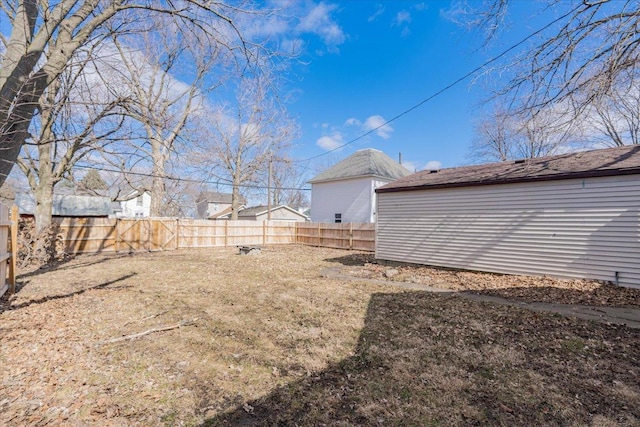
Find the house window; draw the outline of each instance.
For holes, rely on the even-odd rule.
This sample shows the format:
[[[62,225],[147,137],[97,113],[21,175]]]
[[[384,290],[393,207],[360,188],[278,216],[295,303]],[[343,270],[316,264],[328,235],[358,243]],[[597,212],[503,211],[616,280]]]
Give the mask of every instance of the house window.
[[[336,213],[335,216],[335,223],[342,223],[342,217],[341,213]]]
[[[143,196],[141,195],[136,198],[136,205],[139,206],[143,206]]]

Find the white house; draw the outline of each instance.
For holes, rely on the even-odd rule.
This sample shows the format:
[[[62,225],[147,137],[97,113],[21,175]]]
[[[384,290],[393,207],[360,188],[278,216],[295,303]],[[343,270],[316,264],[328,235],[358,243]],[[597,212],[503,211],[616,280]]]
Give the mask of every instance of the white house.
[[[207,191],[205,192],[201,192],[196,201],[197,212],[198,218],[209,219],[217,219],[231,212],[232,197],[232,193],[224,193]],[[239,196],[239,206],[242,206],[246,204],[246,200],[243,196]]]
[[[608,281],[626,286],[640,287],[640,146],[636,145],[542,158],[419,172],[378,188],[378,215],[375,258],[455,268],[502,273],[584,278]]]
[[[375,191],[378,187],[410,174],[411,172],[379,150],[371,149],[364,149],[356,152],[327,170],[321,173],[308,182],[312,184],[311,207],[311,221],[318,222],[371,223],[376,221],[376,214]]]
[[[136,190],[123,197],[115,200],[120,203],[121,211],[116,213],[116,217],[130,218],[150,217],[151,193],[146,190]]]

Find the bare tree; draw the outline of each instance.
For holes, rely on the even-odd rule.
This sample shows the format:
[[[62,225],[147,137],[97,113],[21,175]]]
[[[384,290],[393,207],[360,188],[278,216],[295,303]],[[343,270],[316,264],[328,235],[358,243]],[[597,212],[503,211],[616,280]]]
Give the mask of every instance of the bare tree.
[[[40,0],[0,0],[0,19],[10,24],[11,32],[9,36],[0,35],[0,42],[3,46],[0,56],[0,185],[6,179],[18,156],[22,146],[29,136],[29,126],[38,107],[38,101],[47,89],[63,72],[77,50],[91,40],[96,40],[114,30],[121,34],[135,33],[151,15],[169,15],[187,29],[199,34],[202,39],[221,42],[230,49],[240,49],[247,58],[252,55],[250,47],[235,24],[234,17],[246,12],[243,4],[228,4],[203,0],[194,0],[175,2],[152,2],[145,0],[94,0],[49,2]]]
[[[177,142],[187,128],[190,116],[195,114],[202,104],[204,95],[203,82],[212,65],[219,58],[219,50],[217,45],[204,45],[190,33],[184,33],[178,27],[154,37],[144,34],[138,37],[135,49],[124,45],[116,36],[114,42],[119,54],[116,65],[125,68],[120,74],[124,89],[134,100],[126,110],[126,115],[140,124],[142,134],[140,139],[144,142],[139,146],[143,157],[151,161],[151,216],[161,216],[167,214],[163,208],[170,206],[166,185],[167,165],[176,147]],[[155,25],[169,27],[178,24],[169,19],[160,19]],[[190,76],[190,81],[178,80],[173,76],[177,75]]]
[[[476,125],[476,134],[472,144],[469,156],[473,161],[501,161],[548,156],[562,152],[573,151],[582,147],[579,143],[580,137],[580,127],[576,121],[566,119],[571,116],[564,109],[538,111],[536,115],[528,115],[527,111],[516,114],[497,107],[484,119]]]
[[[640,143],[640,89],[637,78],[633,73],[627,73],[628,77],[618,82],[614,90],[594,102],[591,108],[587,109],[584,114],[586,126],[585,132],[589,141],[594,145],[615,146],[620,146]]]
[[[564,151],[575,151],[574,143],[577,129],[573,120],[566,120],[569,116],[566,111],[559,111],[545,110],[533,115],[523,115],[517,116],[517,127],[512,150],[512,154],[517,158],[534,158],[547,156],[557,154]]]
[[[241,188],[258,185],[271,160],[283,156],[297,130],[294,122],[288,118],[286,112],[270,91],[273,87],[272,82],[261,76],[243,78],[238,85],[235,105],[224,105],[213,115],[208,137],[204,137],[197,147],[197,153],[193,156],[201,170],[215,175],[220,173],[232,188],[232,206],[231,219],[237,219]]]
[[[38,120],[34,121],[30,127],[30,134],[34,136],[23,146],[22,154],[17,161],[20,168],[25,175],[36,200],[35,222],[36,226],[36,235],[51,226],[52,208],[54,187],[65,177],[69,178],[72,170],[77,162],[105,149],[108,145],[122,137],[118,132],[123,120],[121,108],[125,100],[119,97],[109,96],[104,92],[94,89],[97,82],[84,71],[92,62],[90,51],[85,51],[83,55],[76,55],[74,64],[67,67],[47,88],[38,101]]]
[[[309,205],[309,193],[303,189],[306,181],[297,164],[292,162],[289,158],[284,158],[276,162],[273,169],[272,182],[273,186],[272,195],[272,201],[273,205],[285,205],[296,208],[305,207]]]
[[[571,105],[570,112],[575,118],[613,92],[629,71],[635,71],[640,62],[640,41],[638,34],[640,23],[640,3],[635,0],[580,0],[566,1],[549,0],[537,4],[542,8],[539,16],[549,16],[550,23],[538,34],[539,38],[516,59],[516,64],[510,63],[508,73],[515,70],[497,94],[508,99],[513,111],[525,112],[530,116],[536,115],[538,111],[548,109],[558,105],[564,106]],[[503,27],[503,22],[509,11],[510,0],[492,0],[483,4],[480,9],[472,7],[467,23],[481,23],[490,37],[495,37]]]
[[[475,124],[475,134],[473,139],[469,156],[473,161],[482,161],[486,162],[501,161],[505,161],[513,158],[513,147],[516,133],[513,121],[507,112],[500,109],[496,109],[480,121]]]

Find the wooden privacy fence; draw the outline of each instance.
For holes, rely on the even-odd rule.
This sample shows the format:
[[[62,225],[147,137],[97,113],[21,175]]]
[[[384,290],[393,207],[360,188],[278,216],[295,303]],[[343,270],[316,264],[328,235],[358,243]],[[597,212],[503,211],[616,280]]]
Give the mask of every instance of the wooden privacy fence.
[[[356,250],[371,251],[375,251],[375,224],[365,223],[296,223],[296,239],[297,243],[321,247]]]
[[[220,221],[166,218],[117,219],[97,218],[63,218],[57,220],[58,234],[62,237],[66,253],[128,252],[173,250],[184,248],[200,248],[251,245],[301,244],[314,246],[371,251],[375,251],[375,224],[355,224],[301,223],[274,221]]]
[[[17,254],[17,241],[18,219],[18,211],[16,206],[10,207],[0,203],[0,297],[9,290],[11,294],[15,292],[15,278]]]
[[[57,221],[58,233],[62,237],[66,253],[126,252],[175,250],[181,248],[199,248],[247,245],[295,244],[295,224],[276,221],[219,221],[165,218],[118,219],[96,218],[64,218]]]

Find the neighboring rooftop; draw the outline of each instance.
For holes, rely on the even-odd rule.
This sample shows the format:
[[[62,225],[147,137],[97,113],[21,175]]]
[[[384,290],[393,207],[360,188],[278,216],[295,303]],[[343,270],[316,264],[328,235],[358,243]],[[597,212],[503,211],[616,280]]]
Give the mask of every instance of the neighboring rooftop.
[[[267,213],[269,209],[268,206],[262,205],[257,206],[249,207],[242,207],[238,212],[238,216],[256,216]],[[271,208],[271,213],[280,209],[285,209],[294,213],[301,216],[307,216],[302,213],[286,205],[272,205]],[[225,215],[221,215],[221,217],[230,216],[230,213],[226,213]]]
[[[607,149],[603,149],[539,158],[520,160],[444,169],[435,171],[426,170],[407,176],[377,189],[378,193],[437,188],[442,188],[553,180],[634,174],[640,174],[640,145],[633,145]]]
[[[327,170],[319,174],[309,181],[311,183],[316,183],[356,177],[371,176],[394,180],[409,175],[411,172],[400,164],[392,159],[381,151],[373,149],[365,149],[357,151]]]
[[[53,196],[52,216],[80,217],[105,217],[112,214],[111,200],[107,197],[90,196],[68,195],[60,195],[57,194]],[[21,215],[34,215],[36,208],[36,202],[31,194],[21,193],[17,193],[15,201]]]
[[[139,189],[137,189],[132,191],[124,196],[116,198],[115,201],[128,201],[138,197],[139,196],[144,194],[145,193],[149,193],[150,195],[150,191],[143,188]]]
[[[205,191],[201,192],[197,199],[197,203],[204,201],[211,203],[217,203],[232,204],[232,193],[223,193],[217,192]],[[239,197],[239,204],[246,204],[246,200],[241,194]]]

